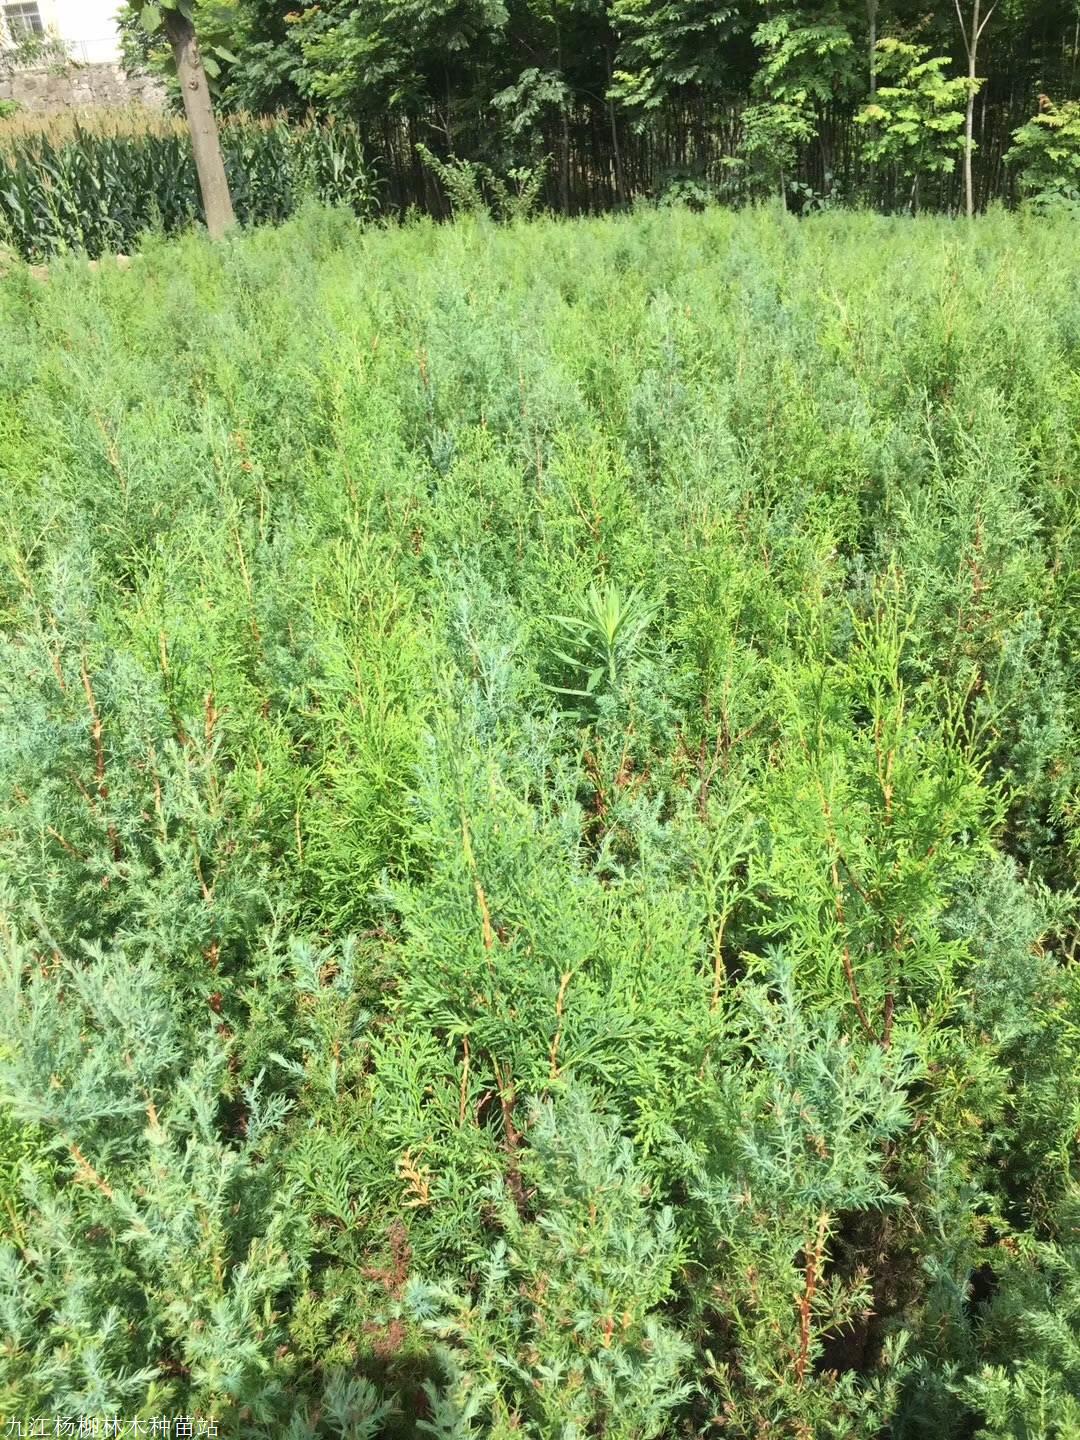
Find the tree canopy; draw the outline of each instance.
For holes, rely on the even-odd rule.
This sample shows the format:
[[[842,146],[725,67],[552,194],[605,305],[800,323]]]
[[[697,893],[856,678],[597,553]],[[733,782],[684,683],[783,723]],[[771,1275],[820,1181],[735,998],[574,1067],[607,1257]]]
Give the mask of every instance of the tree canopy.
[[[941,115],[963,110],[972,91],[971,145],[976,203],[1017,190],[1019,170],[1003,162],[1013,134],[1037,113],[1040,95],[1056,106],[1075,100],[1080,86],[1080,6],[1076,0],[1004,0],[980,10],[975,79],[969,83],[967,44],[975,17],[972,4],[920,6],[909,0],[836,0],[804,5],[742,0],[387,0],[332,0],[298,9],[291,0],[193,0],[225,108],[345,116],[363,124],[396,180],[415,166],[418,142],[442,160],[453,157],[490,166],[496,173],[547,162],[553,196],[564,208],[593,209],[679,178],[696,177],[705,191],[750,195],[782,186],[793,202],[859,199],[894,207],[909,200],[913,177],[929,203],[958,204],[963,139],[943,135]],[[898,120],[896,97],[877,98],[878,75],[889,71],[891,89],[921,94]],[[900,72],[898,58],[916,51],[925,70]],[[940,80],[949,103],[939,105],[929,93]]]

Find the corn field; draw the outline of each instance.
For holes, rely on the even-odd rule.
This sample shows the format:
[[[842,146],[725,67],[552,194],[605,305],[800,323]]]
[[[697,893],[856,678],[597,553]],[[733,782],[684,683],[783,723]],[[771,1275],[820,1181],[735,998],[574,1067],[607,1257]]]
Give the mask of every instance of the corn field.
[[[149,229],[174,234],[201,218],[201,204],[193,156],[184,123],[168,116],[123,111],[96,117],[51,117],[44,123],[19,115],[0,125],[0,242],[34,263],[74,250],[95,258],[107,252],[129,252]],[[291,214],[306,197],[349,206],[362,215],[373,207],[376,185],[356,126],[345,124],[287,123],[281,119],[238,117],[223,126],[222,145],[237,216],[245,224],[278,223]]]

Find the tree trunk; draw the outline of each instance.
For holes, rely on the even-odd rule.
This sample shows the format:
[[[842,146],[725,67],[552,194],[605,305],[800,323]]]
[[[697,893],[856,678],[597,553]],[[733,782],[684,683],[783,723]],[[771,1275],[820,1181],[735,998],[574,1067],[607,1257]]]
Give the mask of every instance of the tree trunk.
[[[559,174],[560,206],[563,216],[569,215],[570,207],[570,147],[569,124],[567,109],[567,97],[564,92],[560,105],[560,145]],[[557,60],[558,72],[565,86],[561,30],[556,30]]]
[[[236,222],[227,181],[213,106],[193,24],[178,10],[166,10],[163,16],[166,32],[172,49],[188,121],[208,232],[212,239],[220,239]]]
[[[569,125],[566,107],[564,102],[561,110],[560,129],[560,204],[563,215],[570,215],[570,150]]]
[[[974,105],[975,101],[975,75],[977,40],[976,28],[978,22],[979,0],[975,0],[975,5],[972,42],[968,48],[968,71],[969,87],[965,117],[964,172],[965,209],[967,218],[971,219],[974,214],[973,177],[972,169]]]
[[[610,127],[613,161],[616,202],[620,206],[625,203],[626,194],[615,107],[609,91],[613,82],[613,71],[611,51],[607,49],[607,63],[609,90],[607,106]]]
[[[832,112],[827,108],[819,106],[818,117],[819,156],[821,167],[821,194],[826,197],[831,194],[834,170],[833,159],[833,143]]]
[[[869,66],[869,93],[872,101],[876,95],[877,85],[877,64],[876,57],[878,0],[866,0],[866,6],[868,22]]]

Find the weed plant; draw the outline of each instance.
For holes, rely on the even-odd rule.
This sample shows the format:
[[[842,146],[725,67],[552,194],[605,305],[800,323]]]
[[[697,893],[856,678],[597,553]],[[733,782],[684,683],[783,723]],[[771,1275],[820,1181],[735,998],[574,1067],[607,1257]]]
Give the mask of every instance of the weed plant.
[[[277,230],[149,243],[138,268],[95,272],[62,258],[43,285],[17,266],[0,283],[0,903],[5,1032],[0,1054],[0,1416],[212,1415],[225,1436],[672,1440],[676,1437],[1063,1440],[1080,1435],[1080,981],[1076,964],[1080,649],[1080,239],[1068,223],[994,214],[970,226],[834,213],[795,223],[777,212],[664,211],[592,222],[358,229],[349,213],[309,207]]]

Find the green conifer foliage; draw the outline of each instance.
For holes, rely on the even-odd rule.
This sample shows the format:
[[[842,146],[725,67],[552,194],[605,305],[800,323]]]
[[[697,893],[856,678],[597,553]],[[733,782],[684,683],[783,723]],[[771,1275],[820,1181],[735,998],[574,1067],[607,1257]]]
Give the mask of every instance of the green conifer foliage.
[[[0,936],[0,1417],[214,1416],[223,1435],[301,1440],[501,1440],[925,1439],[1064,1440],[1076,1431],[1080,983],[1076,964],[1080,247],[1064,219],[992,214],[969,227],[850,214],[690,213],[678,207],[599,221],[498,225],[481,216],[374,230],[322,209],[221,244],[153,241],[128,271],[59,263],[44,284],[17,267],[0,280]]]

